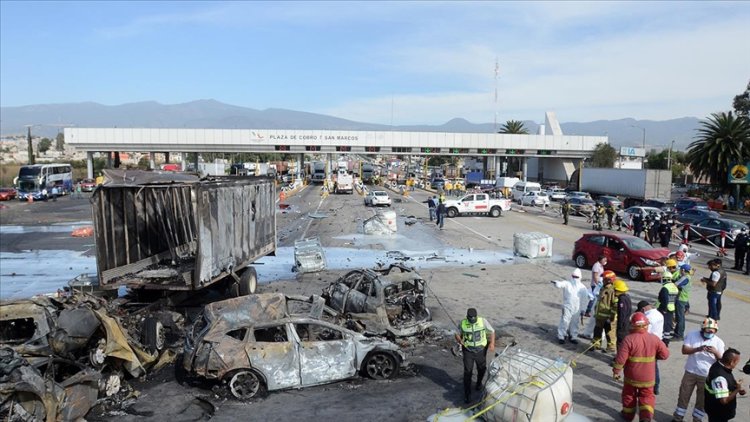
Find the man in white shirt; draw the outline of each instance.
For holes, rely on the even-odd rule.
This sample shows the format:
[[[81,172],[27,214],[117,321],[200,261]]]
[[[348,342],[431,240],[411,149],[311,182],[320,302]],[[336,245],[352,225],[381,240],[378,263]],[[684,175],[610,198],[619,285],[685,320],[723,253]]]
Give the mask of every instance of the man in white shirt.
[[[696,389],[696,396],[695,405],[692,416],[694,422],[701,422],[705,416],[704,405],[704,386],[708,372],[712,365],[721,358],[725,350],[725,343],[715,334],[718,330],[718,323],[710,318],[706,318],[703,322],[701,329],[688,333],[685,337],[682,349],[682,355],[689,355],[685,365],[685,371],[680,386],[677,407],[673,415],[675,421],[683,421],[692,395]]]
[[[592,267],[592,275],[590,284],[593,297],[599,296],[597,289],[601,287],[603,283],[602,276],[604,271],[604,267],[607,263],[607,257],[603,255],[600,255],[596,263]],[[588,305],[586,309],[585,316],[590,318],[591,311],[594,305],[595,300],[590,300]]]
[[[641,312],[645,314],[649,322],[648,332],[654,335],[661,340],[663,340],[663,324],[664,320],[663,315],[648,302],[644,300],[638,303],[636,312]],[[654,394],[659,395],[660,376],[659,369],[657,360],[655,371],[655,377]]]

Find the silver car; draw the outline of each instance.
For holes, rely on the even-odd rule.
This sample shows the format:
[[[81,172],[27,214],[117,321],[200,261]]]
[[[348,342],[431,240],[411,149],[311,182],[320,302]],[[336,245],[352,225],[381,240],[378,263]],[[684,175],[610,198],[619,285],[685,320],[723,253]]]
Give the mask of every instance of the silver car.
[[[306,299],[290,297],[279,293],[268,293],[240,297],[208,304],[186,338],[183,366],[188,373],[202,378],[225,381],[234,398],[247,400],[261,395],[268,391],[311,386],[333,382],[355,377],[359,373],[374,379],[390,379],[397,375],[404,358],[396,345],[382,338],[368,337],[321,319],[325,310],[322,298],[315,296]]]

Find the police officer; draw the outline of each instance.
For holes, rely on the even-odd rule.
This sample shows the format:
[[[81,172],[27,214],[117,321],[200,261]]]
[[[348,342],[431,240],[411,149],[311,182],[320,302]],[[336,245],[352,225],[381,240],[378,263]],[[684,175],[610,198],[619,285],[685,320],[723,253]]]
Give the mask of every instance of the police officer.
[[[466,318],[462,320],[458,328],[459,330],[455,337],[462,347],[464,370],[463,378],[465,403],[469,403],[471,399],[471,385],[473,369],[475,362],[477,367],[477,379],[475,389],[480,391],[482,387],[482,383],[486,370],[486,355],[488,350],[494,357],[495,345],[495,335],[494,330],[490,324],[485,318],[479,317],[475,308],[468,308]]]
[[[571,206],[569,203],[567,199],[564,199],[561,206],[562,210],[562,213],[564,221],[563,225],[568,225],[569,217]]]
[[[613,219],[617,211],[614,204],[610,202],[610,204],[606,209],[606,213],[608,226],[611,231],[613,228]]]
[[[735,247],[735,265],[732,269],[742,271],[744,264],[745,258],[747,253],[748,243],[750,241],[750,237],[748,237],[747,228],[742,228],[741,232],[736,237],[734,241]]]
[[[667,271],[663,277],[662,286],[658,294],[657,310],[664,316],[663,335],[663,342],[668,345],[674,334],[674,319],[676,308],[676,304],[679,294],[679,290],[676,284],[673,275],[677,268],[677,262],[673,259],[668,259],[666,262]]]

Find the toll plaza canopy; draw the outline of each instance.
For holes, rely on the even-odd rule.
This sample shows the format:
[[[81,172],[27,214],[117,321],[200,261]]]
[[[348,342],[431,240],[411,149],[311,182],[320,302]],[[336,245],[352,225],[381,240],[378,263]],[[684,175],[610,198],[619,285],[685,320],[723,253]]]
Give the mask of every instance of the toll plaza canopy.
[[[480,133],[415,132],[390,131],[287,130],[279,129],[219,129],[155,128],[64,128],[65,142],[81,151],[94,152],[127,151],[154,152],[247,152],[266,153],[270,152],[311,154],[322,153],[438,155],[505,156],[581,159],[590,155],[597,144],[609,142],[606,136],[535,135]]]

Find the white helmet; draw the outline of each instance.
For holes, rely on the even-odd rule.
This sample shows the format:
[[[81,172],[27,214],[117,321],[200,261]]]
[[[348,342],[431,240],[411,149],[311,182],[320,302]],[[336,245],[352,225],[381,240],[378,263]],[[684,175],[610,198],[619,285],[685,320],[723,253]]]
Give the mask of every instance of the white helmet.
[[[571,276],[579,279],[583,276],[582,275],[581,271],[579,268],[575,268]]]
[[[687,245],[683,243],[679,246],[678,250],[683,252],[686,253],[687,253],[689,249],[688,245]]]

